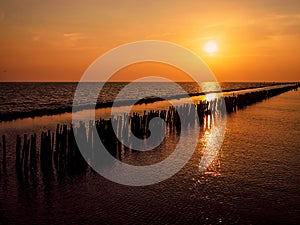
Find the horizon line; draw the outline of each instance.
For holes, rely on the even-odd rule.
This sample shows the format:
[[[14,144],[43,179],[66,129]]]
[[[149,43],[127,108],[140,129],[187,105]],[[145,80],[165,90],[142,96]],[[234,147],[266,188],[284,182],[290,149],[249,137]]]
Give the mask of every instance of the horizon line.
[[[39,80],[3,80],[5,81],[0,81],[0,83],[78,83],[81,81],[69,80],[59,80],[55,81],[51,80],[43,80],[45,81]],[[255,80],[229,80],[225,81],[203,81],[206,82],[215,82],[224,83],[233,82],[233,83],[237,82],[250,83],[248,82],[259,83],[299,83],[300,81],[300,80],[296,81],[297,80],[283,80],[279,81],[269,80],[259,80],[261,81]],[[83,83],[93,83],[97,82],[110,83],[128,83],[132,82],[141,83],[152,83],[150,82],[159,83],[170,83],[167,81],[145,81],[141,82],[137,81],[128,81],[125,80],[121,81],[86,81]],[[198,83],[195,81],[191,81],[179,80],[177,81],[173,81],[171,82],[186,83]]]

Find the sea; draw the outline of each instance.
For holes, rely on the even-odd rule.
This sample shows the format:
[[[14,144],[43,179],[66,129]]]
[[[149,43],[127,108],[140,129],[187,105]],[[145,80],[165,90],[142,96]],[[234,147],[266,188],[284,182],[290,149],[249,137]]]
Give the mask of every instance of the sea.
[[[217,156],[209,168],[204,172],[199,170],[199,164],[207,143],[215,138],[214,127],[218,126],[217,120],[210,126],[202,127],[196,148],[192,157],[180,171],[162,182],[146,186],[135,187],[115,183],[90,170],[83,174],[68,172],[61,174],[53,173],[47,176],[39,171],[19,180],[14,165],[16,140],[17,135],[31,134],[49,130],[54,131],[57,123],[70,124],[72,114],[68,111],[72,105],[77,83],[0,83],[0,117],[5,118],[0,121],[0,135],[6,135],[7,147],[7,162],[6,169],[0,168],[0,224],[299,224],[300,218],[300,95],[300,91],[290,91],[247,107],[227,115],[224,139]],[[145,164],[154,159],[168,156],[180,138],[180,134],[168,135],[168,142],[146,156],[132,150],[125,155],[127,162]],[[242,83],[219,83],[220,87],[230,95],[243,91],[251,91],[280,84],[268,83]],[[126,108],[129,98],[142,95],[144,88],[148,85],[156,88],[161,95],[172,98],[168,93],[163,91],[171,89],[168,83],[137,83],[132,94],[124,99],[119,99],[121,108]],[[107,83],[98,97],[97,103],[112,102],[127,83]],[[181,83],[182,88],[190,93],[210,93],[218,90],[218,84],[206,84],[200,87],[193,83]],[[151,109],[159,107],[156,102],[139,106]],[[109,109],[99,107],[99,111],[109,114]],[[87,105],[91,103],[87,100],[78,104]],[[179,98],[174,91],[174,98]],[[91,83],[89,90],[95,85]]]
[[[38,115],[57,114],[65,112],[69,112],[73,105],[74,95],[77,87],[77,83],[37,83],[26,82],[24,83],[0,83],[0,117],[10,116],[14,118],[24,117],[24,115],[28,115],[30,117]],[[138,96],[143,95],[145,89],[151,89],[153,96],[172,97],[176,97],[180,93],[176,91],[175,87],[169,83],[165,82],[134,82],[136,83],[131,83],[130,90],[120,98],[117,100],[120,105],[126,105],[128,100],[134,99]],[[238,90],[272,85],[275,83],[257,82],[232,82],[220,83],[208,82],[200,84],[189,82],[183,82],[179,85],[189,94],[202,93],[216,91],[221,89],[225,91]],[[124,82],[110,82],[100,84],[104,86],[97,97],[97,104],[102,104],[114,102],[119,92],[130,83]],[[94,83],[85,83],[82,93],[83,97],[79,101],[75,103],[75,106],[87,106],[93,104],[93,100],[86,97],[91,91],[97,89],[100,83]]]

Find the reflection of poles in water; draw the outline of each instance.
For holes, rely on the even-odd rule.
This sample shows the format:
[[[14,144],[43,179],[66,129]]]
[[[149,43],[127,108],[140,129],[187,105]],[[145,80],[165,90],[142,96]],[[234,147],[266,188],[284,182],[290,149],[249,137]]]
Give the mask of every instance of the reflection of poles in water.
[[[17,136],[16,147],[16,161],[15,163],[17,171],[19,172],[21,168],[20,154],[21,152],[21,138],[18,134]]]
[[[34,135],[31,135],[31,139],[30,154],[30,161],[29,165],[30,169],[35,170],[37,166],[36,151],[36,134],[32,134]]]
[[[205,116],[205,121],[204,122],[205,126],[205,130],[208,130],[209,128],[210,121],[208,116]]]
[[[2,135],[2,161],[3,171],[6,171],[6,139],[5,135]]]

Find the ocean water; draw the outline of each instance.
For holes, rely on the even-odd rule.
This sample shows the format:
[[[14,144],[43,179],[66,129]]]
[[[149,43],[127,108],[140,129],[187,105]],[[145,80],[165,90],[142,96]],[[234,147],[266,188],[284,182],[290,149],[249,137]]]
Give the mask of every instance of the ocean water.
[[[70,112],[72,107],[74,95],[77,85],[77,83],[0,83],[0,120],[6,120],[5,116],[11,116],[17,118],[23,117],[25,115],[29,116],[53,114],[57,113]],[[142,94],[146,88],[154,88],[153,95],[159,94],[165,97],[169,97],[171,92],[176,96],[176,91],[170,91],[174,87],[167,83],[141,83],[137,82],[132,85],[130,92],[117,101],[126,104],[124,101],[132,99]],[[107,83],[103,86],[103,90],[99,94],[97,103],[101,104],[111,102],[113,102],[117,95],[128,83]],[[218,90],[218,84],[209,82],[204,84],[200,87],[194,83],[179,83],[187,93],[192,93],[209,92]],[[229,82],[227,83],[221,83],[220,86],[223,90],[244,89],[269,85],[274,83],[248,82]],[[86,83],[85,86],[83,96],[88,96],[90,91],[95,89],[98,84],[96,83]],[[83,97],[80,102],[75,104],[79,106],[84,106],[94,104],[91,99]]]
[[[291,91],[227,115],[226,132],[222,146],[217,157],[208,170],[204,173],[199,172],[199,164],[207,141],[214,137],[213,129],[208,126],[201,127],[201,133],[198,141],[198,145],[191,160],[174,176],[160,183],[142,187],[134,187],[117,184],[107,180],[96,173],[89,171],[85,174],[76,174],[69,172],[62,174],[54,173],[47,177],[39,171],[35,174],[23,179],[17,179],[14,163],[15,139],[16,135],[50,129],[54,129],[57,122],[66,122],[70,120],[65,114],[25,119],[0,123],[0,135],[7,134],[8,149],[7,172],[1,170],[0,185],[0,224],[63,224],[67,223],[84,224],[232,224],[298,224],[300,220],[300,154],[299,150],[300,142],[300,91]],[[178,141],[179,133],[168,137],[168,141],[157,151],[152,152],[151,158],[155,158],[167,156]],[[128,162],[148,163],[150,157],[134,152],[130,152],[125,156]],[[213,120],[212,128],[217,126],[219,120]]]

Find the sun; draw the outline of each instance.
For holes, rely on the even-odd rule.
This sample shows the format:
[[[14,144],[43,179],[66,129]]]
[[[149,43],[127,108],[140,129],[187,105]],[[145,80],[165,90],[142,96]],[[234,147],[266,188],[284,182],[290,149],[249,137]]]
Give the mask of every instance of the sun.
[[[211,41],[207,42],[204,46],[204,51],[208,53],[213,53],[217,52],[218,48],[217,44],[215,42]]]

